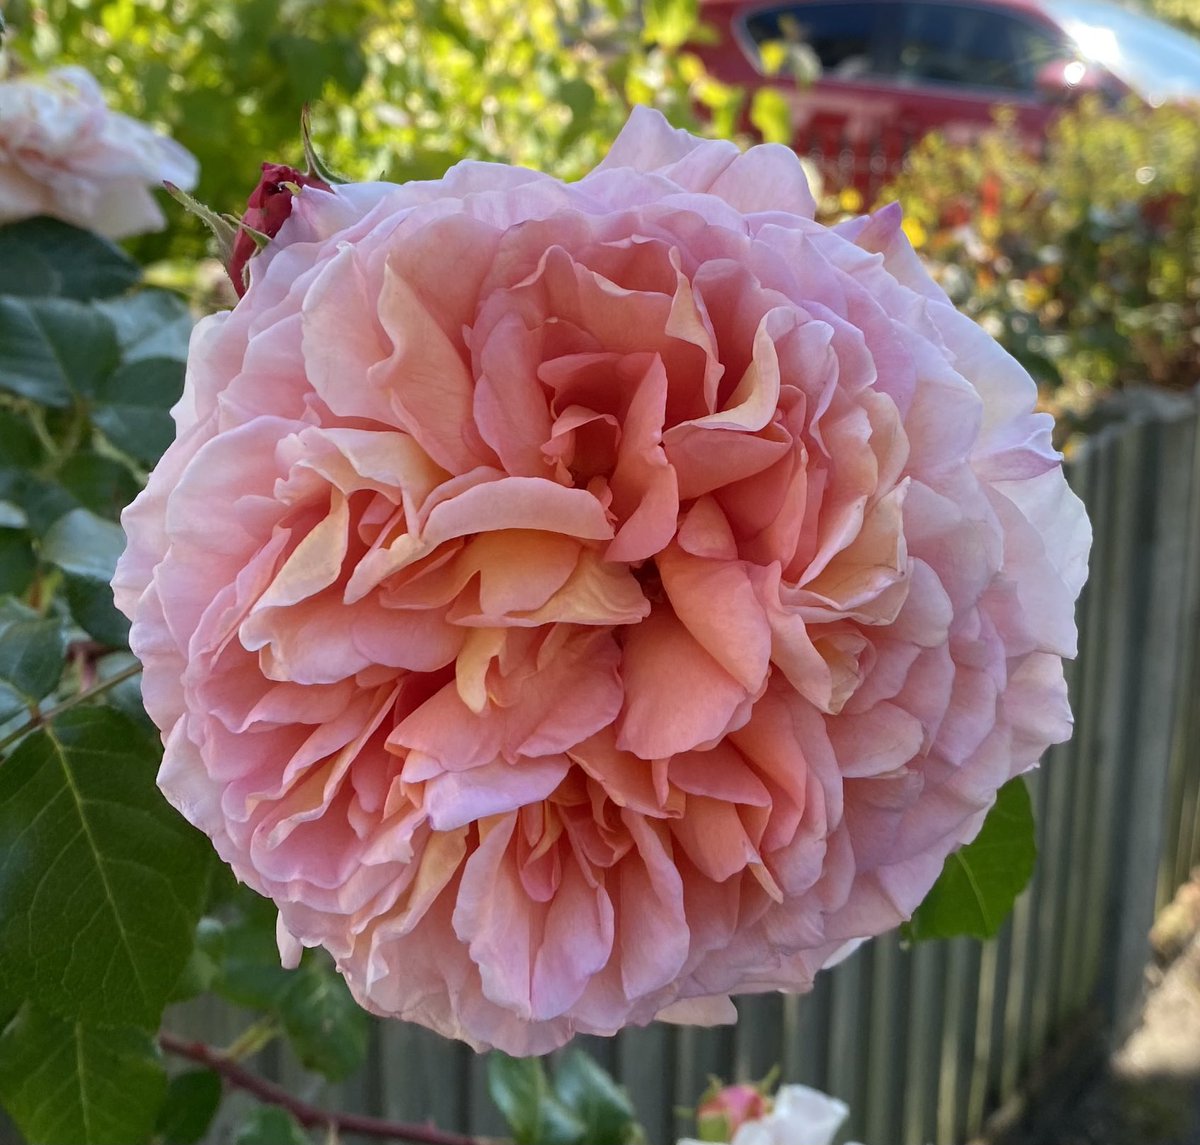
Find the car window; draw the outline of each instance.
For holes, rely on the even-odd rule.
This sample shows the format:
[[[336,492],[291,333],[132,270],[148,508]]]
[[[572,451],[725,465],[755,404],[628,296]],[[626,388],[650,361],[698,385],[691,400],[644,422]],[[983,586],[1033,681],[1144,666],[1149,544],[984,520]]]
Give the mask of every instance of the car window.
[[[899,78],[915,82],[930,82],[1033,93],[1039,69],[1051,60],[1072,54],[1050,31],[1007,13],[982,7],[937,3],[910,3],[902,6],[898,70]]]
[[[767,44],[778,45],[810,55],[819,66],[821,76],[849,79],[874,72],[872,49],[882,6],[877,3],[831,3],[792,5],[753,12],[745,18],[744,28],[759,53]]]

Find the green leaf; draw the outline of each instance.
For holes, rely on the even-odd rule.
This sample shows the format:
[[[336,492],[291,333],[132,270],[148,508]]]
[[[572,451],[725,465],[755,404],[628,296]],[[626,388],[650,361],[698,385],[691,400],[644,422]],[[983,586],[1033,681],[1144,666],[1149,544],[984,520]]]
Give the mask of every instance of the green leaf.
[[[153,785],[159,754],[156,743],[136,724],[108,707],[85,707],[72,710],[24,739],[0,770],[0,996],[28,998],[42,1009],[93,1024],[155,1026],[193,948],[195,928],[203,905],[211,852],[206,840],[169,807]]]
[[[76,622],[98,641],[114,646],[123,646],[128,642],[129,622],[114,606],[110,585],[117,561],[125,545],[124,533],[119,525],[98,516],[87,509],[79,508],[69,512],[55,522],[45,534],[41,550],[43,559],[64,572],[64,594]]]
[[[185,302],[178,296],[166,290],[147,288],[114,300],[95,304],[114,326],[124,361],[128,362],[148,357],[165,357],[183,361],[186,357],[193,320]]]
[[[33,428],[24,418],[9,410],[0,409],[0,453],[6,464],[23,468],[32,468],[41,463],[45,456],[45,452]]]
[[[65,572],[83,579],[110,583],[117,561],[125,546],[124,534],[120,526],[85,509],[73,509],[55,522],[45,534],[42,551],[44,559],[57,566]]]
[[[115,519],[123,508],[140,492],[141,484],[126,465],[112,458],[90,450],[81,450],[72,454],[59,469],[57,476],[62,485],[83,507],[104,518]]]
[[[124,680],[114,686],[110,686],[103,696],[104,705],[113,708],[144,728],[151,736],[158,735],[158,730],[146,712],[142,698],[140,674]],[[133,666],[137,661],[130,653],[115,652],[104,656],[96,662],[96,673],[98,680],[104,680]]]
[[[1036,855],[1035,826],[1028,790],[1020,777],[1005,783],[975,840],[949,856],[938,880],[902,932],[911,941],[967,935],[983,939],[995,936],[1032,874]]]
[[[0,282],[0,293],[13,296],[42,297],[62,294],[62,278],[51,263],[40,254],[36,248],[18,239],[3,241],[3,231],[0,231],[0,258],[5,259],[5,273]]]
[[[290,1041],[302,1065],[334,1081],[345,1079],[360,1066],[365,1055],[368,1035],[368,1021],[366,1013],[355,1001],[344,981],[327,958],[316,952],[307,952],[300,969],[288,974],[289,980],[276,1005]]]
[[[312,1145],[311,1139],[293,1117],[286,1111],[276,1106],[259,1106],[248,1115],[239,1127],[234,1138],[234,1145]]]
[[[165,1145],[193,1145],[204,1137],[219,1107],[222,1096],[222,1080],[215,1071],[204,1069],[186,1071],[170,1079],[155,1127],[155,1136],[162,1139]]]
[[[666,48],[678,48],[689,40],[698,20],[698,0],[646,0],[643,7],[644,30],[643,35],[646,42],[658,44]]]
[[[133,458],[152,466],[156,462],[174,438],[175,428],[168,411],[183,391],[184,364],[176,358],[146,357],[124,364],[108,377],[97,389],[93,421],[113,444]]]
[[[119,352],[115,331],[103,313],[85,304],[67,299],[25,299],[0,296],[0,388],[47,406],[68,407],[75,393],[86,395],[118,364]]]
[[[98,1029],[54,1016],[26,1004],[0,1035],[0,1102],[28,1140],[39,1145],[139,1145],[149,1139],[166,1089],[166,1078],[152,1039],[142,1031],[127,1027]]]
[[[7,290],[7,267],[21,265],[21,256],[32,250],[40,263],[51,268],[58,280],[56,293],[79,300],[103,298],[122,293],[140,280],[141,273],[136,263],[117,246],[96,234],[50,218],[38,218],[0,227],[0,264],[6,267],[4,294]]]
[[[751,102],[749,114],[751,122],[766,142],[790,145],[792,138],[791,107],[786,97],[778,89],[768,88],[760,88],[754,92]]]
[[[221,967],[212,989],[228,1000],[246,1008],[278,1013],[280,1001],[287,991],[292,973],[281,966],[276,939],[276,910],[273,903],[240,886],[234,894],[234,917],[224,924],[210,923],[201,936],[201,946]]]
[[[270,901],[241,888],[236,894],[234,917],[224,924],[206,918],[202,924],[201,948],[220,968],[212,988],[223,997],[239,1005],[276,1015],[302,1064],[335,1082],[351,1074],[361,1063],[366,1050],[369,1021],[326,956],[320,951],[306,951],[300,968],[288,971],[281,966],[276,939],[276,909]]]
[[[634,1110],[626,1092],[591,1056],[579,1049],[571,1049],[564,1057],[555,1070],[554,1088],[560,1098],[578,1117],[586,1128],[581,1145],[618,1145],[629,1140],[636,1123]]]
[[[62,589],[64,598],[76,623],[99,643],[115,649],[128,647],[130,622],[114,605],[111,588],[107,584],[68,575],[64,579]]]
[[[0,496],[20,506],[25,512],[28,519],[28,528],[34,534],[40,536],[60,517],[78,506],[77,500],[58,484],[26,470],[8,468],[0,470]]]
[[[0,594],[22,595],[32,581],[37,565],[36,558],[31,544],[24,531],[8,528],[0,528]]]
[[[579,1145],[583,1142],[586,1129],[584,1122],[552,1091],[541,1060],[536,1058],[516,1059],[494,1051],[488,1058],[488,1086],[490,1095],[504,1117],[518,1145]]]
[[[66,638],[62,623],[57,617],[44,618],[14,600],[0,600],[0,719],[4,719],[24,708],[31,708],[56,687],[62,674],[66,647]],[[15,706],[6,711],[6,700],[10,697]]]

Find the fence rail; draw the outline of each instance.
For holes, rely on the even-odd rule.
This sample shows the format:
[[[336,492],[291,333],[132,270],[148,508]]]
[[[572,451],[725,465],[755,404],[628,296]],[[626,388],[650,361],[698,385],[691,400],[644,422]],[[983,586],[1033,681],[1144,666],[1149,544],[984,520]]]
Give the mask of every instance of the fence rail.
[[[902,948],[894,935],[875,940],[821,979],[808,997],[760,996],[740,999],[737,1027],[709,1030],[654,1026],[610,1039],[580,1038],[580,1043],[627,1086],[652,1142],[662,1145],[680,1136],[675,1108],[693,1105],[710,1076],[757,1078],[779,1063],[784,1080],[810,1083],[845,1099],[853,1110],[849,1135],[876,1145],[958,1145],[979,1134],[989,1116],[1020,1092],[1039,1061],[1055,1049],[1069,1054],[1122,1033],[1137,1009],[1153,911],[1166,901],[1200,858],[1200,480],[1197,397],[1129,394],[1124,417],[1090,438],[1068,465],[1070,482],[1087,504],[1095,529],[1091,576],[1079,607],[1081,657],[1067,670],[1076,714],[1076,734],[1028,778],[1038,822],[1039,860],[1034,879],[998,938],[985,944],[963,939]],[[483,1061],[465,1048],[407,1024],[374,1024],[368,1065],[352,1083],[324,1089],[272,1046],[258,1064],[301,1094],[333,1105],[485,1135],[503,1135],[504,1128],[486,1093]],[[220,1039],[239,1030],[242,1017],[232,1010],[194,1009],[176,1014],[178,1025]]]

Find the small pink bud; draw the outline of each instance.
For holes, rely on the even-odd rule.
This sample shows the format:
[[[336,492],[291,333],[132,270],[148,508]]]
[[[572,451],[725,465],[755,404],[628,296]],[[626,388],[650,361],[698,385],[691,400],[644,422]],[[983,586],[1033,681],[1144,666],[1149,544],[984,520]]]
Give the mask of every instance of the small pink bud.
[[[755,1085],[739,1084],[724,1087],[702,1101],[697,1110],[697,1124],[701,1140],[728,1142],[743,1123],[764,1118],[770,1111],[770,1102]]]

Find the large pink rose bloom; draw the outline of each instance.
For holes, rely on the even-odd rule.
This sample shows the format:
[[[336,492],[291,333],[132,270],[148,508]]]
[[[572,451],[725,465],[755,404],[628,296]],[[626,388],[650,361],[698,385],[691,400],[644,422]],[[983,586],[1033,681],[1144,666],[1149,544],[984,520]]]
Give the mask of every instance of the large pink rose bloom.
[[[183,147],[136,120],[108,109],[96,81],[83,69],[68,66],[42,76],[31,76],[0,82],[0,225],[39,215],[49,215],[116,240],[163,227],[165,219],[151,192],[165,180],[189,190],[196,183],[197,161]]]
[[[438,181],[303,189],[278,237],[250,266],[251,287],[234,311],[206,319],[195,331],[175,442],[124,520],[130,540],[114,584],[143,664],[146,705],[165,735],[161,787],[244,880],[279,904],[282,948],[328,947],[362,1005],[474,1043],[527,1054],[655,1018],[718,1020],[734,991],[801,990],[846,942],[893,928],[921,902],[950,851],[975,835],[998,787],[1071,730],[1060,659],[1076,649],[1072,605],[1084,578],[1089,526],[1065,482],[1030,378],[936,288],[919,267],[892,208],[832,230],[817,224],[798,160],[786,149],[700,141],[639,110],[599,169],[573,186],[527,170],[463,162]]]

